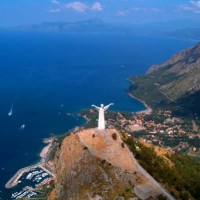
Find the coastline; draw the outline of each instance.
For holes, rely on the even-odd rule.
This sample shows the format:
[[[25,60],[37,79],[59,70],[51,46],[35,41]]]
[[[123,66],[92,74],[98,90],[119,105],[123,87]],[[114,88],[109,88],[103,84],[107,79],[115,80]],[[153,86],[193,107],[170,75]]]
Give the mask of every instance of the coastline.
[[[153,110],[149,105],[148,106],[146,102],[136,97],[129,92],[128,93],[128,94],[130,97],[135,99],[141,102],[146,108],[147,109],[143,110],[137,112],[135,113],[141,114],[139,113],[150,114]]]
[[[43,147],[43,148],[39,154],[39,156],[41,160],[37,163],[20,169],[11,177],[5,185],[5,188],[9,189],[17,185],[20,178],[24,173],[29,171],[34,168],[39,167],[40,167],[44,170],[51,174],[53,177],[54,175],[54,174],[46,168],[46,161],[48,154],[49,151],[52,146],[53,140],[54,142],[55,137],[50,137],[52,138],[45,138],[43,141],[43,143],[47,144],[47,145]]]
[[[43,168],[45,170],[53,176],[55,175],[50,171],[49,170],[46,166],[47,166],[47,157],[50,149],[51,149],[53,141],[54,141],[55,137],[51,137],[49,138],[44,138],[43,141],[44,144],[48,144],[47,145],[43,147],[39,154],[40,160],[38,163],[22,168],[17,171],[9,180],[6,184],[5,187],[7,188],[11,188],[17,185],[18,183],[18,181],[23,174],[24,173],[29,171],[34,168],[39,167]],[[136,112],[134,113],[140,114],[144,113],[145,114],[149,114],[154,110],[149,106],[148,106],[146,102],[136,97],[129,92],[126,94],[130,96],[130,97],[135,99],[142,103],[146,108],[147,109]],[[85,116],[82,116],[86,121],[90,120]],[[130,81],[133,85],[135,83],[129,79],[126,80]]]
[[[45,162],[49,151],[52,146],[52,143],[55,138],[56,137],[52,137],[48,138],[44,138],[43,143],[47,144],[42,150],[39,155],[41,159],[42,162]]]
[[[132,98],[137,100],[143,104],[146,108],[147,109],[143,110],[137,112],[135,113],[141,114],[139,113],[150,114],[153,110],[145,101],[138,98],[133,95],[129,92],[128,91],[128,95]],[[132,79],[127,78],[127,79],[130,83],[134,85],[134,81],[130,80]]]

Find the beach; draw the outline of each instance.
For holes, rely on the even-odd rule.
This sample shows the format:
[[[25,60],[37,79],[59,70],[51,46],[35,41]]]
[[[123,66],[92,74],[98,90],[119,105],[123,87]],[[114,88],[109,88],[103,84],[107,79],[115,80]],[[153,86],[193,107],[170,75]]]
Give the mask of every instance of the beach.
[[[148,104],[144,101],[136,97],[129,92],[128,93],[128,94],[130,97],[135,99],[142,103],[146,108],[145,110],[142,110],[135,113],[141,113],[148,114],[152,112],[154,110],[148,105],[146,105]],[[132,82],[132,80],[128,78],[127,80],[132,84],[134,85],[135,84],[133,80]]]
[[[41,160],[45,162],[45,160],[47,157],[49,151],[52,146],[52,143],[55,138],[56,137],[52,137],[50,138],[45,138],[43,141],[43,143],[47,144],[42,150],[39,155],[40,155],[40,158],[43,159]]]
[[[139,111],[135,113],[140,113],[149,114],[153,111],[151,107],[146,104],[146,102],[134,96],[130,93],[127,94],[130,96],[130,97],[135,99],[141,102],[146,108],[145,110]]]
[[[5,188],[11,188],[17,185],[20,178],[24,173],[29,171],[34,168],[39,167],[46,171],[48,173],[54,176],[54,174],[46,168],[47,163],[46,162],[48,161],[46,161],[48,154],[49,151],[52,146],[53,141],[55,137],[50,137],[52,138],[46,138],[42,141],[46,144],[47,144],[42,150],[39,155],[41,159],[41,161],[33,165],[32,165],[19,169],[11,179],[6,183]]]

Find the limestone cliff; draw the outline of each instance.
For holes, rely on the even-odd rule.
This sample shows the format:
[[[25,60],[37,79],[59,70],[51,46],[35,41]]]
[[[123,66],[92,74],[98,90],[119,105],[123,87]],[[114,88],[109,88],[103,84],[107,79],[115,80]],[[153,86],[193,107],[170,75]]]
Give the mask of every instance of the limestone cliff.
[[[57,152],[55,160],[55,171],[56,175],[55,190],[51,193],[50,200],[75,200],[110,199],[108,200],[117,199],[137,199],[138,197],[142,199],[147,199],[151,196],[154,200],[158,195],[163,194],[167,196],[168,194],[137,162],[132,154],[120,138],[120,133],[114,129],[103,130],[91,129],[80,131],[65,138]]]

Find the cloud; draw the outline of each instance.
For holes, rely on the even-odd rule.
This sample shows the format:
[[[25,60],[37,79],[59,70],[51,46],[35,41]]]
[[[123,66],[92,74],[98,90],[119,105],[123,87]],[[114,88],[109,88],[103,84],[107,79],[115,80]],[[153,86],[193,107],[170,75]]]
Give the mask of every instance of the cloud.
[[[59,4],[61,3],[57,0],[52,0],[51,2],[54,4]]]
[[[163,12],[163,10],[158,8],[150,8],[148,11],[155,13],[159,13]]]
[[[200,13],[200,1],[189,1],[189,3],[180,5],[179,8],[184,11],[189,11],[195,13]]]
[[[59,8],[55,8],[57,9],[49,9],[49,12],[54,13],[60,12],[62,10]]]
[[[77,1],[78,2],[74,2],[68,3],[63,5],[65,9],[71,9],[77,12],[85,12],[88,8],[88,6],[84,3]]]
[[[141,8],[137,7],[133,7],[129,9],[132,11],[137,12],[141,10]]]
[[[191,1],[190,3],[199,8],[200,8],[200,1],[194,2],[196,1]]]
[[[143,12],[148,13],[146,12],[151,13],[159,13],[163,11],[159,8],[154,7],[144,8],[146,7],[142,8],[138,7],[133,7],[129,9],[131,10],[129,11],[136,12]]]
[[[126,10],[120,11],[117,12],[118,17],[119,16],[127,16],[128,14],[140,12],[141,13],[160,13],[164,11],[160,9],[155,7],[156,8],[152,7],[151,8],[139,7],[132,7]]]
[[[103,10],[103,6],[102,4],[98,2],[90,3],[91,4],[87,3],[87,4],[80,1],[74,1],[67,3],[62,3],[58,0],[51,0],[51,1],[54,5],[58,5],[56,6],[57,8],[50,9],[49,12],[58,12],[66,10],[72,10],[79,13],[85,13],[87,11],[94,11],[98,12]]]
[[[128,11],[118,11],[117,14],[119,16],[128,16],[126,15],[130,12]]]
[[[92,4],[91,9],[94,11],[102,11],[103,9],[103,7],[101,3],[97,2],[96,2]]]

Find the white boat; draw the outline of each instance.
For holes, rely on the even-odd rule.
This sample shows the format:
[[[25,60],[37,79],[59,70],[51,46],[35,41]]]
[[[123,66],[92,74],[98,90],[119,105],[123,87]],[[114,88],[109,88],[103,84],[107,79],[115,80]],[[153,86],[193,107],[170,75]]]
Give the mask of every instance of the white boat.
[[[13,113],[13,106],[12,104],[10,111],[8,112],[8,116],[11,116]]]
[[[64,106],[64,104],[61,104],[59,108],[60,109],[62,109]]]
[[[23,130],[25,128],[25,124],[23,124],[20,128],[20,130]]]

